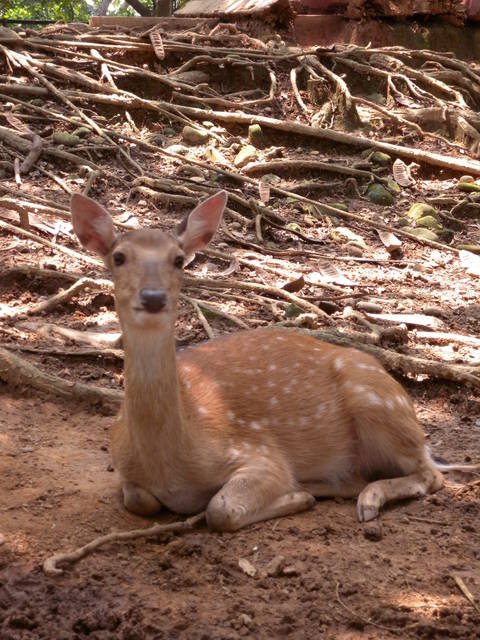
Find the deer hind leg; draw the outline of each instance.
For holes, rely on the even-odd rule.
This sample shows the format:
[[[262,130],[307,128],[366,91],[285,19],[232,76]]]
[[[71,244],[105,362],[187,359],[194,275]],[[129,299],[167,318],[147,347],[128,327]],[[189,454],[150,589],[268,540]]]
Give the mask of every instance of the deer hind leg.
[[[131,482],[124,482],[122,486],[123,499],[125,508],[129,511],[138,515],[147,516],[157,514],[161,509],[161,504],[153,494],[146,490]]]
[[[416,471],[403,477],[375,481],[367,485],[359,495],[357,503],[357,517],[360,522],[365,522],[373,519],[378,516],[380,508],[386,503],[390,501],[421,497],[428,493],[432,493],[440,489],[444,483],[443,475],[433,466],[426,462],[424,466]]]
[[[217,531],[235,531],[247,525],[273,518],[291,515],[310,508],[315,504],[315,498],[310,494],[304,491],[298,491],[294,489],[295,485],[289,473],[285,476],[259,467],[247,467],[236,472],[215,496],[211,500],[207,508],[206,515],[207,523],[210,528]]]

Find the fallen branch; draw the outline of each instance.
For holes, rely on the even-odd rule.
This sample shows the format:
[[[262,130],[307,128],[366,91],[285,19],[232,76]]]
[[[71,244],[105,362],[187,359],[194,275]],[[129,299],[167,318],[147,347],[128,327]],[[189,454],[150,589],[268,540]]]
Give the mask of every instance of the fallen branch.
[[[70,382],[59,377],[42,371],[24,359],[3,348],[0,348],[0,379],[12,387],[29,386],[39,391],[48,393],[69,400],[77,400],[87,402],[91,404],[100,404],[118,407],[123,397],[123,393],[112,389],[98,387],[77,382]]]
[[[199,524],[205,519],[205,512],[200,513],[191,517],[184,521],[167,524],[156,524],[146,529],[140,529],[121,532],[114,532],[97,538],[89,543],[70,552],[56,554],[46,559],[43,563],[43,570],[46,575],[51,576],[58,576],[63,574],[63,569],[60,569],[58,565],[65,564],[72,564],[82,559],[100,547],[111,542],[126,541],[155,536],[169,532],[173,532],[177,533],[191,530]]]

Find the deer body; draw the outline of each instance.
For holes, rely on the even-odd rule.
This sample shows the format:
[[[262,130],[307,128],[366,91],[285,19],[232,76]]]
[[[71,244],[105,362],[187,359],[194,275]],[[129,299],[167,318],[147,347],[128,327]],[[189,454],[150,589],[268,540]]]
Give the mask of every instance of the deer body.
[[[181,280],[181,259],[206,244],[215,231],[227,200],[222,191],[195,208],[177,240],[153,229],[115,236],[109,214],[94,201],[79,195],[72,198],[73,226],[84,246],[99,251],[112,271],[125,351],[125,401],[112,435],[112,452],[115,465],[122,478],[125,508],[143,515],[157,513],[162,504],[179,513],[194,513],[206,508],[208,525],[217,530],[233,530],[257,521],[298,512],[315,504],[314,496],[358,496],[357,513],[360,520],[371,520],[386,501],[423,495],[441,488],[444,479],[427,454],[423,435],[408,395],[375,359],[357,350],[334,346],[296,332],[265,329],[241,332],[175,354],[174,323]]]

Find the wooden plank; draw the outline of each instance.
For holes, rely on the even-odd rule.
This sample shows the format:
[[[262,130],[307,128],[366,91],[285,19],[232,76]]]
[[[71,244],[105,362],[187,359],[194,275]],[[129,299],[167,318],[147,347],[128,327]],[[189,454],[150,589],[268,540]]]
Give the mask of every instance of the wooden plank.
[[[240,15],[260,13],[269,10],[282,0],[191,0],[185,6],[175,12],[176,16],[188,15],[209,16],[229,15],[233,14]]]
[[[158,25],[171,31],[183,29],[189,29],[198,26],[199,22],[198,18],[182,17],[142,17],[138,16],[130,17],[106,16],[92,16],[89,21],[89,27],[106,27],[143,28],[147,29],[154,26]],[[214,26],[218,22],[214,19],[205,19],[201,21],[208,25]]]

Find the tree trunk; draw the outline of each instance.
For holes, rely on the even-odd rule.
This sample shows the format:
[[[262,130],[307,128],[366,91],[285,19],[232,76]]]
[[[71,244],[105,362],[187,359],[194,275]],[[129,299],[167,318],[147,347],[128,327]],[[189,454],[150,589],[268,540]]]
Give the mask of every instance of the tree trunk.
[[[152,11],[139,0],[125,0],[129,6],[130,6],[142,16],[144,17],[148,17],[152,15]]]
[[[154,0],[154,7],[153,14],[156,16],[167,16],[171,15],[172,11],[172,4],[171,0]]]

